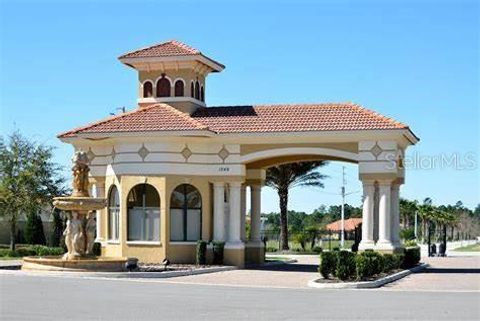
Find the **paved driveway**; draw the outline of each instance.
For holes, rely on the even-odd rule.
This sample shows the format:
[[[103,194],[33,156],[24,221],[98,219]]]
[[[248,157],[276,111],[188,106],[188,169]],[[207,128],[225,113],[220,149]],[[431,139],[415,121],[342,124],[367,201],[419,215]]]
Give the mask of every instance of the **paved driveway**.
[[[294,256],[287,256],[297,260],[297,263],[246,269],[221,272],[217,273],[187,276],[169,279],[165,279],[164,282],[169,283],[202,284],[237,286],[260,287],[291,288],[307,288],[308,281],[319,277],[318,268],[319,260],[319,256],[315,255],[296,255]]]
[[[454,256],[441,258],[437,257],[433,258],[423,258],[422,261],[427,263],[431,266],[423,271],[413,274],[396,282],[384,286],[383,289],[402,290],[437,291],[480,291],[480,256]]]

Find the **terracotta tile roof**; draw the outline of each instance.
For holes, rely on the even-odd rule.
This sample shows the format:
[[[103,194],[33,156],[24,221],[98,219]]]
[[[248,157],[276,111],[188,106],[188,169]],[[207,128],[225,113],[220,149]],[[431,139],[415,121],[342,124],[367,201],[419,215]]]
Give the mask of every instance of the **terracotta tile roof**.
[[[349,218],[351,219],[346,219],[344,222],[344,227],[346,232],[354,231],[357,226],[362,223],[362,218]],[[335,232],[341,231],[341,220],[338,220],[327,225],[326,228],[327,230]]]
[[[172,40],[165,42],[148,47],[129,52],[119,57],[120,58],[128,58],[151,57],[174,56],[197,55],[201,54],[200,51],[185,44],[176,40]]]
[[[144,108],[140,108],[130,112],[125,113],[83,126],[58,135],[58,137],[73,137],[81,133],[116,133],[121,132],[125,133],[130,132],[159,131],[180,131],[203,130],[207,130],[206,126],[193,119],[186,114],[181,112],[167,104],[156,104]]]
[[[354,104],[349,103],[325,104],[266,105],[217,107],[200,108],[190,116],[181,112],[166,104],[157,104],[144,108],[140,108],[130,112],[103,120],[59,135],[59,137],[71,137],[81,133],[101,133],[124,132],[207,130],[218,133],[244,133],[320,131],[353,130],[404,129],[409,128],[403,124]]]
[[[304,104],[282,105],[265,105],[222,107],[210,107],[197,110],[191,117],[195,119],[209,127],[210,130],[221,133],[248,132],[280,132],[303,131],[321,131],[354,130],[395,129],[409,128],[407,126],[355,104],[347,103],[330,103],[326,104]]]

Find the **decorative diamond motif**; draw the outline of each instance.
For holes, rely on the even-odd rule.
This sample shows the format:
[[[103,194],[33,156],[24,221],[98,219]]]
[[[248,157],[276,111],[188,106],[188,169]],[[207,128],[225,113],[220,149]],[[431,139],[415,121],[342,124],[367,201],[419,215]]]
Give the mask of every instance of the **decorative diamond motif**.
[[[87,153],[87,156],[90,163],[91,163],[96,156],[91,149],[91,147]]]
[[[378,157],[383,151],[376,143],[375,146],[373,146],[371,150],[370,150],[372,154],[376,157]]]
[[[138,151],[138,153],[142,159],[142,161],[144,161],[147,155],[150,153],[148,149],[143,145],[142,146]]]
[[[187,147],[189,146],[185,146],[185,147],[181,152],[181,153],[185,159],[186,160],[190,159],[189,158],[192,154],[191,150]]]
[[[225,147],[224,145],[220,151],[219,150],[218,156],[224,161],[225,161],[226,157],[227,159],[230,154],[229,152]]]

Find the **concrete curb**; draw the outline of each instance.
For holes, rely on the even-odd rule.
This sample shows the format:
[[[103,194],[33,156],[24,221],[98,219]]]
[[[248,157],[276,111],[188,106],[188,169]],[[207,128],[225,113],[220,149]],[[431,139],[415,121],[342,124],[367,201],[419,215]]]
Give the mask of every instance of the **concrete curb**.
[[[49,271],[44,272],[42,271],[34,271],[8,270],[0,270],[0,274],[13,274],[17,275],[40,276],[70,277],[104,278],[131,279],[143,279],[166,278],[170,278],[184,276],[195,275],[228,271],[235,270],[238,268],[234,266],[224,266],[220,267],[210,267],[191,270],[168,271],[162,272],[73,272],[59,271],[55,272]]]
[[[428,264],[424,263],[410,269],[401,271],[391,275],[372,281],[351,282],[331,283],[319,283],[316,281],[321,279],[316,279],[308,281],[308,286],[313,288],[330,289],[356,289],[373,288],[377,288],[382,286],[388,283],[396,281],[409,275],[420,271],[428,267]]]

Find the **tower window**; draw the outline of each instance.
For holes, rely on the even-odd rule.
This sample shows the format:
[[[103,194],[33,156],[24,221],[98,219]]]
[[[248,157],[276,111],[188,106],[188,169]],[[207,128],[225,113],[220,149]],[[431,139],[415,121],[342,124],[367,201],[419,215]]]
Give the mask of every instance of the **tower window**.
[[[184,96],[184,84],[182,80],[177,80],[175,83],[175,97],[180,97]]]
[[[145,98],[152,97],[153,95],[153,86],[152,82],[148,81],[146,81],[143,85],[143,97]]]
[[[192,80],[191,85],[191,97],[194,98],[194,84]]]
[[[204,88],[202,85],[200,94],[201,98],[200,96],[202,102],[203,102],[205,101],[205,97]]]
[[[200,88],[199,83],[197,80],[195,83],[195,99],[198,99],[199,101],[200,97]]]
[[[163,75],[162,74],[162,78],[158,80],[157,85],[157,89],[156,91],[157,97],[170,97],[170,93],[171,89],[170,81]]]

